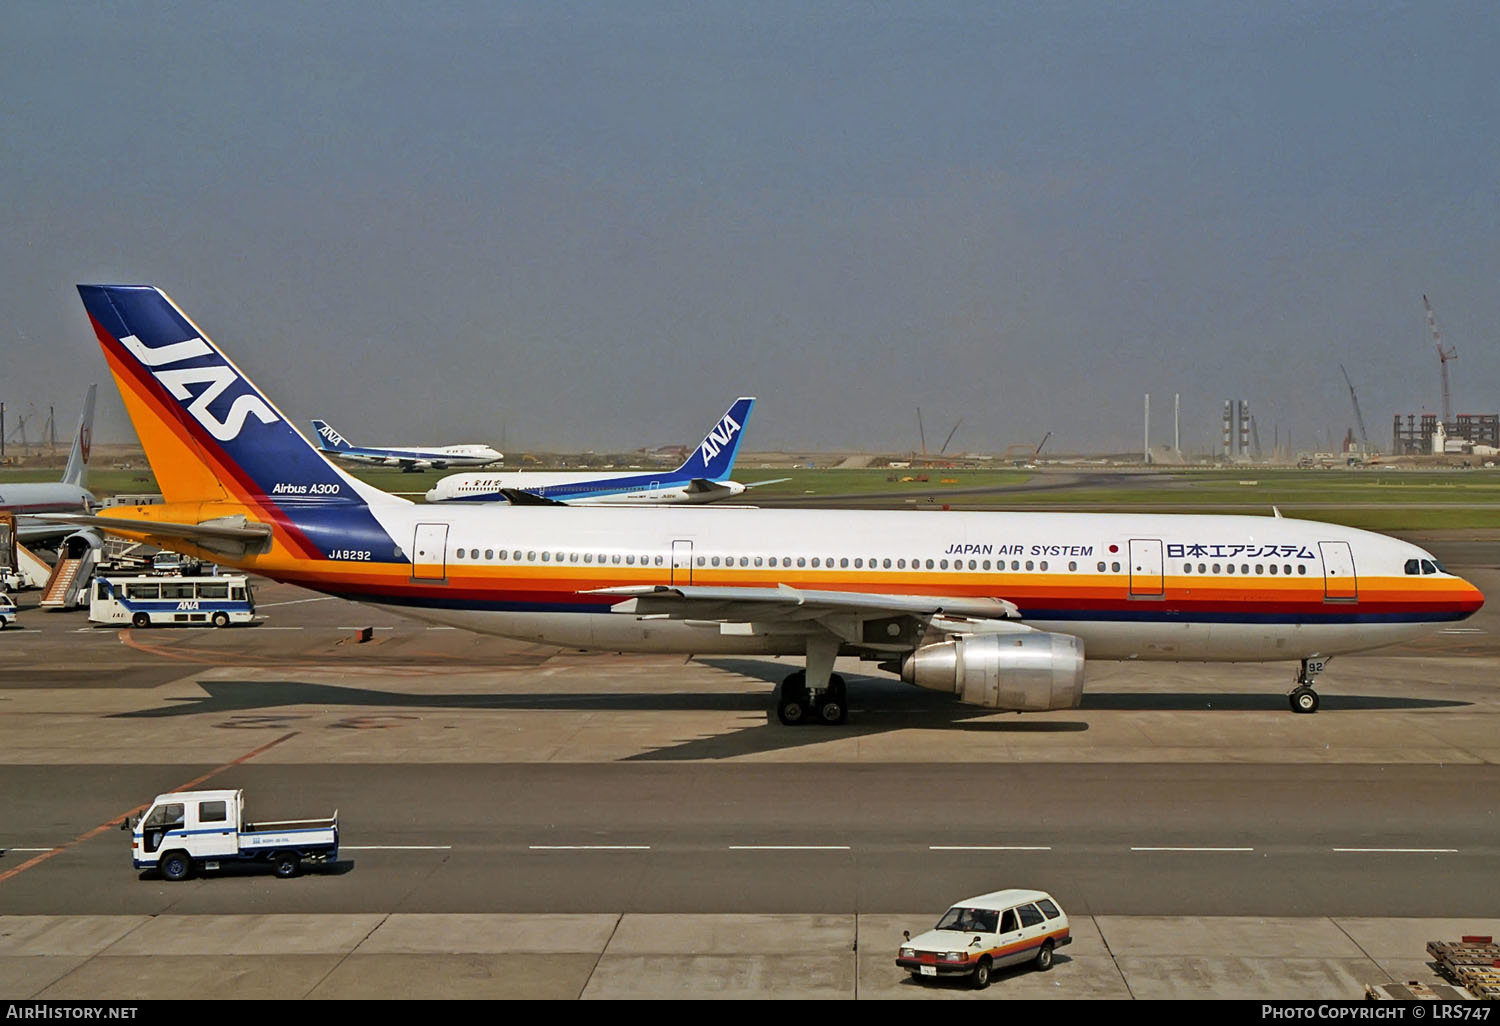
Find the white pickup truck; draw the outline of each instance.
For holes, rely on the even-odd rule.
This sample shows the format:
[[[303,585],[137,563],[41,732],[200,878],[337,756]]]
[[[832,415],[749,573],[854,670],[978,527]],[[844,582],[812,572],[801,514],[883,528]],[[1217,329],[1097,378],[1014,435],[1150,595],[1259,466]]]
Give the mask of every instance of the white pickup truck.
[[[158,795],[143,816],[124,819],[120,828],[132,832],[132,865],[137,869],[156,869],[171,882],[185,879],[196,867],[211,871],[228,862],[261,862],[271,865],[279,878],[296,876],[304,862],[330,862],[338,860],[338,811],[330,819],[250,823],[244,816],[243,790],[181,791]]]

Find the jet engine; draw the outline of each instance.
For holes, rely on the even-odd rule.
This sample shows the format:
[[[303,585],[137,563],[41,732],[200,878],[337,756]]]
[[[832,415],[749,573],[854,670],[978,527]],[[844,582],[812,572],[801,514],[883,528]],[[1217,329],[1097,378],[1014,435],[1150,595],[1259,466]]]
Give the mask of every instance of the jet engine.
[[[1019,711],[1042,711],[1079,707],[1084,683],[1084,650],[1082,640],[1072,635],[1033,631],[1020,633],[961,635],[952,641],[927,645],[906,656],[900,663],[901,680],[932,690],[955,693],[963,702],[991,708]]]

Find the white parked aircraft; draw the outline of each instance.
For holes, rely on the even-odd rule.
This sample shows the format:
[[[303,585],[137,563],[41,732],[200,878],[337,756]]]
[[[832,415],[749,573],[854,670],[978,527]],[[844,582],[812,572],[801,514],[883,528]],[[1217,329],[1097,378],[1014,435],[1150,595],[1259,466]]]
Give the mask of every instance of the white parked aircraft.
[[[0,509],[14,514],[17,519],[17,537],[24,544],[35,544],[66,536],[75,530],[69,526],[35,519],[38,514],[64,512],[88,512],[96,503],[87,487],[87,471],[91,447],[93,419],[97,385],[90,385],[63,475],[58,482],[0,483]]]
[[[150,286],[80,286],[81,297],[167,500],[165,505],[114,508],[97,517],[69,518],[280,580],[388,608],[424,620],[535,641],[598,649],[694,653],[806,654],[806,670],[793,673],[778,687],[777,712],[783,723],[844,721],[848,695],[833,663],[839,654],[877,660],[909,681],[984,707],[1019,711],[1076,708],[1082,697],[1086,658],[1191,661],[1292,661],[1300,665],[1291,707],[1309,713],[1319,706],[1313,679],[1331,656],[1406,641],[1472,615],[1484,596],[1416,546],[1371,532],[1279,517],[1031,513],[416,505],[359,481],[330,464],[162,292]]]

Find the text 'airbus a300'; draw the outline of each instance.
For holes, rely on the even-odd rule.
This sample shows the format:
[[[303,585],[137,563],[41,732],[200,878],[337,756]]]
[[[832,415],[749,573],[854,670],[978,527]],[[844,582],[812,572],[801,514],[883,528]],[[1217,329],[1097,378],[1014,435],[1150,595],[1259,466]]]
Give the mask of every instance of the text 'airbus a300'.
[[[398,467],[404,472],[455,467],[481,467],[502,461],[503,455],[489,446],[478,444],[464,444],[430,448],[410,447],[363,447],[354,445],[324,421],[313,419],[319,450],[323,453],[353,462]]]
[[[844,682],[831,671],[839,654],[874,660],[909,681],[987,708],[1024,711],[1074,708],[1081,702],[1085,658],[1187,661],[1291,661],[1300,665],[1292,707],[1309,713],[1319,704],[1312,678],[1330,656],[1405,641],[1469,616],[1483,604],[1481,593],[1416,546],[1366,531],[1278,517],[753,509],[417,505],[359,482],[329,463],[223,353],[160,291],[150,286],[80,286],[83,302],[166,499],[164,505],[113,508],[89,523],[245,570],[442,624],[572,647],[675,653],[806,655],[806,667],[778,686],[780,720],[842,722],[848,708]]]
[[[459,502],[484,502],[594,504],[701,504],[743,495],[748,487],[777,482],[757,482],[749,486],[729,479],[755,399],[741,396],[719,419],[696,448],[676,470],[609,474],[578,472],[527,471],[452,475],[442,478],[425,496],[428,503]]]

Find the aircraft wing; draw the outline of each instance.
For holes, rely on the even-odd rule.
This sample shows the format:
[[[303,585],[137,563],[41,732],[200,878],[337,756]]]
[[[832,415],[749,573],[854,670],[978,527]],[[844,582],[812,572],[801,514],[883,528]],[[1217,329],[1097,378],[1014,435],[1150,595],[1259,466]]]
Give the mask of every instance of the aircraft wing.
[[[772,479],[746,483],[745,485],[746,489],[785,482],[793,479],[790,478],[782,478],[780,479]]]
[[[911,595],[834,591],[801,590],[782,584],[775,587],[626,586],[590,590],[586,594],[620,597],[611,612],[652,617],[759,625],[772,631],[823,628],[853,643],[885,644],[896,638],[866,637],[862,622],[904,616],[929,621],[936,617],[996,621],[1019,619],[1021,611],[1015,604],[1001,598]]]
[[[498,490],[510,504],[518,506],[560,506],[568,504],[525,490],[514,488],[502,488]]]
[[[261,549],[270,539],[273,530],[270,525],[247,520],[243,515],[193,524],[128,519],[80,514],[37,514],[38,519],[69,526],[70,530],[82,527],[94,527],[107,533],[154,538],[187,540],[212,551],[242,554]]]
[[[30,546],[64,538],[78,530],[77,526],[46,522],[36,519],[37,515],[28,515],[17,519],[16,530],[16,538],[21,544]]]

